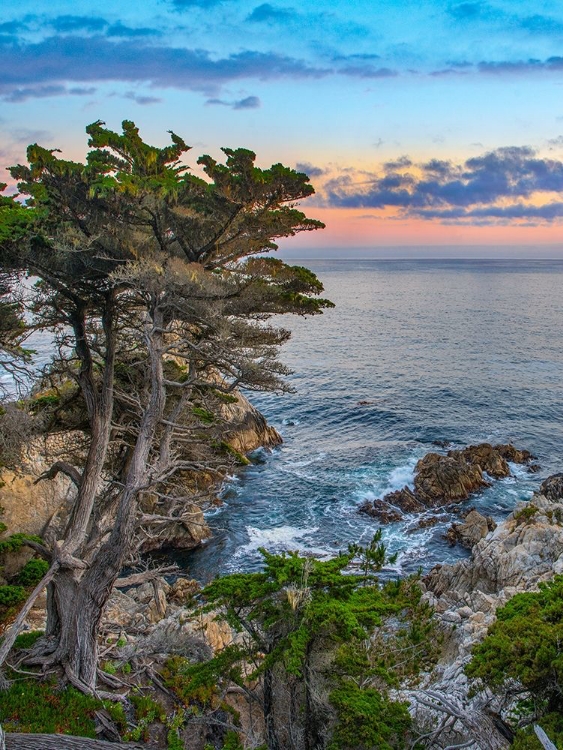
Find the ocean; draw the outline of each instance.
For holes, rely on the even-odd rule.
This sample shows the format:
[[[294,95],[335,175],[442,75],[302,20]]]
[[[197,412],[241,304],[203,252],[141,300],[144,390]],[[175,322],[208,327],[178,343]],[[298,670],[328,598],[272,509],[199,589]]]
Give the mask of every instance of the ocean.
[[[301,261],[319,276],[336,307],[319,316],[304,318],[286,316],[279,322],[293,331],[281,359],[295,372],[290,378],[295,394],[249,394],[252,401],[283,436],[284,444],[271,452],[261,449],[252,454],[253,464],[227,480],[222,490],[223,505],[207,515],[214,537],[198,550],[175,556],[188,573],[204,581],[222,573],[260,569],[260,546],[274,552],[291,550],[328,557],[352,542],[368,543],[378,526],[376,521],[357,512],[365,498],[375,498],[411,483],[417,459],[435,448],[433,441],[448,440],[455,448],[478,442],[510,442],[535,454],[542,468],[540,474],[528,474],[525,467],[512,466],[513,474],[463,504],[501,520],[519,500],[528,499],[544,477],[563,470],[563,261],[485,260]],[[399,553],[388,574],[402,574],[453,561],[469,553],[459,547],[450,547],[443,537],[451,518],[430,529],[414,530],[415,518],[382,527],[389,551]]]

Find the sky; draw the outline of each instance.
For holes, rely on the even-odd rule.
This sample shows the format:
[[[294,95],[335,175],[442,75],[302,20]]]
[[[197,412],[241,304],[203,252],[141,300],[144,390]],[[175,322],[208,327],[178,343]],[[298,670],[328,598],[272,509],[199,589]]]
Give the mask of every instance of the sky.
[[[193,146],[185,161],[192,166],[203,152],[220,158],[220,147],[247,147],[256,152],[259,166],[280,162],[308,173],[317,193],[301,205],[305,213],[326,223],[326,229],[282,241],[282,250],[289,255],[381,257],[415,253],[549,257],[563,257],[563,3],[548,1],[339,0],[271,0],[141,0],[118,3],[113,0],[21,0],[16,4],[3,0],[0,27],[0,166],[22,162],[29,142],[60,149],[67,158],[84,159],[86,149],[85,125],[99,119],[117,131],[123,119],[134,119],[146,141],[165,146],[171,129]],[[2,169],[0,180],[10,181]]]

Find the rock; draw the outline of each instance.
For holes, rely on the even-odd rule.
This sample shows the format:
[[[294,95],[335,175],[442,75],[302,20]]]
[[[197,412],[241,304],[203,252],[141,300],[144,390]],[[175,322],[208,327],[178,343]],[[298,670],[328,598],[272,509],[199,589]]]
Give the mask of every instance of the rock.
[[[446,622],[456,624],[460,623],[462,618],[460,614],[450,610],[446,610],[442,615],[442,620]]]
[[[554,501],[563,500],[563,473],[558,473],[547,478],[540,486],[540,493],[549,500]]]
[[[387,524],[396,522],[402,520],[403,516],[397,509],[387,502],[382,500],[371,501],[367,500],[358,508],[359,512],[370,516],[376,519],[383,524]]]
[[[434,515],[432,516],[428,516],[418,520],[416,524],[407,530],[407,533],[413,533],[420,530],[433,527],[443,521],[448,521],[448,515]]]
[[[490,476],[497,479],[506,477],[510,475],[510,470],[507,461],[504,457],[505,450],[509,446],[498,446],[494,447],[490,444],[485,443],[474,446],[470,446],[460,451],[448,451],[448,456],[465,462],[474,465],[478,465],[482,472],[486,472]]]
[[[465,619],[469,618],[473,615],[473,611],[470,607],[466,605],[457,610],[457,611],[461,618]]]
[[[429,453],[417,463],[415,468],[416,474],[414,482],[414,496],[426,507],[439,507],[455,501],[465,500],[476,491],[489,486],[488,482],[484,479],[480,466],[468,463],[463,457]]]
[[[541,466],[540,465],[536,463],[537,464],[530,464],[527,469],[527,473],[532,474],[537,473],[541,470]]]
[[[452,546],[458,541],[462,546],[470,549],[479,541],[489,533],[494,522],[492,518],[487,518],[482,515],[476,510],[473,510],[467,514],[462,524],[453,523],[446,533],[446,537]]]
[[[179,578],[172,584],[168,595],[170,601],[180,604],[184,604],[196,593],[201,589],[199,582],[194,579],[183,578]]]
[[[232,393],[237,399],[236,403],[226,404],[221,409],[223,416],[229,424],[224,438],[232,448],[241,453],[245,454],[259,447],[273,447],[283,443],[282,438],[274,428],[268,425],[264,417],[248,400],[241,392]]]
[[[360,510],[379,519],[384,523],[399,519],[389,508],[406,513],[420,512],[461,502],[477,492],[491,485],[483,474],[497,479],[510,476],[508,461],[527,463],[534,457],[527,451],[522,451],[509,444],[493,446],[487,442],[460,450],[450,450],[447,455],[431,452],[418,461],[415,468],[414,488],[405,487],[372,502],[366,501]]]

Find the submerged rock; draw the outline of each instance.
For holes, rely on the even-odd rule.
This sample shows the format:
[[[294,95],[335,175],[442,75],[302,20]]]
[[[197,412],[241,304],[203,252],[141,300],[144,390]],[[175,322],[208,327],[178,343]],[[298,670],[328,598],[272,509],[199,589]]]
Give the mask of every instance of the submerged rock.
[[[417,462],[415,469],[414,490],[406,486],[401,490],[395,491],[375,501],[367,501],[360,507],[360,511],[376,518],[383,523],[397,520],[396,513],[413,513],[446,506],[452,503],[458,503],[490,485],[486,476],[498,479],[510,476],[509,462],[527,464],[534,458],[528,451],[520,450],[509,444],[494,445],[483,443],[460,450],[451,450],[445,455],[433,452],[429,453]]]

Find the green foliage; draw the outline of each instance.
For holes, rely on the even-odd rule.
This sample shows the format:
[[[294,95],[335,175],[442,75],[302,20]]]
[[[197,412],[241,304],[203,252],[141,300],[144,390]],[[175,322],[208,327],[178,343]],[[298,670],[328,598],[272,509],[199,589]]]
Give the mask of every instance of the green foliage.
[[[61,401],[60,393],[48,393],[35,397],[30,403],[30,409],[31,413],[36,414],[42,410],[52,408],[59,405]]]
[[[510,683],[513,689],[514,682],[530,693],[526,701],[521,703],[521,721],[531,720],[549,713],[552,722],[563,723],[563,576],[558,575],[550,582],[541,584],[538,592],[517,594],[502,608],[497,611],[497,620],[489,629],[487,636],[482,643],[474,647],[471,661],[466,668],[467,675],[476,680],[477,687],[489,687],[494,690],[500,690]],[[528,735],[522,734],[522,743],[529,742],[533,748],[534,739],[525,739]]]
[[[26,590],[24,587],[15,585],[5,585],[0,587],[0,608],[8,608],[21,603],[26,600]]]
[[[44,635],[44,631],[26,631],[18,635],[14,643],[14,649],[28,649],[32,648],[36,641]]]
[[[192,410],[193,415],[197,417],[199,420],[205,424],[213,424],[216,418],[214,414],[208,410],[202,407],[194,406]]]
[[[45,560],[39,558],[35,558],[28,561],[21,570],[18,576],[19,583],[25,587],[31,587],[37,585],[39,582],[49,570],[49,563]]]
[[[563,716],[559,713],[554,712],[542,716],[538,723],[557,748],[563,747]],[[544,750],[543,746],[540,742],[535,733],[532,725],[517,731],[511,746],[514,750]]]
[[[15,533],[8,537],[7,539],[0,541],[0,555],[12,552],[18,552],[26,543],[26,541],[33,541],[38,543],[42,543],[42,539],[35,535],[31,535],[23,533]]]
[[[77,691],[72,687],[58,689],[54,681],[18,680],[13,682],[7,690],[3,692],[0,702],[0,722],[4,730],[8,732],[35,733],[58,733],[95,738],[94,713],[102,707],[101,701]]]
[[[145,695],[132,693],[129,698],[135,710],[135,722],[137,726],[133,729],[127,732],[124,737],[128,741],[149,741],[149,728],[151,724],[158,722],[165,724],[167,720],[166,711],[162,705],[155,700],[149,695]]]
[[[225,736],[224,742],[222,750],[244,750],[244,747],[241,741],[239,736],[236,732],[232,731],[228,731]]]
[[[179,733],[177,729],[170,729],[167,734],[167,750],[184,750],[184,743],[180,737]]]
[[[385,549],[378,533],[367,547],[351,546],[347,553],[328,560],[304,558],[295,553],[273,555],[263,550],[264,571],[255,573],[239,573],[216,579],[202,591],[208,608],[219,609],[229,624],[243,636],[241,644],[229,647],[201,665],[185,664],[176,670],[188,679],[187,688],[191,698],[204,684],[207,689],[231,683],[245,688],[268,675],[278,675],[302,701],[311,679],[313,653],[324,654],[319,660],[327,666],[315,676],[330,687],[330,700],[337,719],[331,748],[382,748],[401,747],[409,725],[409,716],[404,705],[395,703],[384,693],[387,687],[415,675],[434,661],[437,644],[430,609],[421,602],[421,591],[415,578],[379,584],[377,574],[386,562]],[[306,700],[301,708],[305,724],[313,721]],[[350,574],[350,565],[360,570],[360,575]]]
[[[386,750],[405,746],[407,733],[410,727],[410,718],[406,704],[393,701],[373,688],[361,688],[353,682],[347,682],[330,693],[330,700],[338,714],[338,722],[334,730],[332,739],[328,746],[328,750],[371,750],[375,748]]]
[[[518,525],[523,523],[524,524],[533,519],[535,515],[540,511],[534,504],[530,504],[515,512],[513,516]]]

